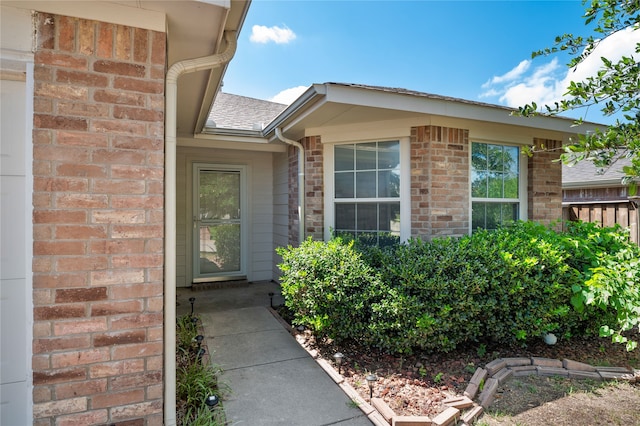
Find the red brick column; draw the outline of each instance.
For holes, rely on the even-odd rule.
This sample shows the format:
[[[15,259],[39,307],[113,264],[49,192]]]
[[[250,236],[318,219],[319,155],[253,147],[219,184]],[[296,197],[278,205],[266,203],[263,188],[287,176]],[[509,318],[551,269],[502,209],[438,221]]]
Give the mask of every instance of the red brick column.
[[[323,240],[324,215],[323,188],[323,158],[321,140],[320,136],[304,137],[300,142],[305,150],[305,238],[309,236],[317,240]],[[298,209],[298,148],[288,147],[289,165],[289,243],[295,246],[299,242]]]
[[[553,140],[533,139],[537,152],[528,160],[528,219],[546,224],[562,220],[562,172],[561,163],[553,160],[559,159],[561,152],[562,142]]]
[[[306,236],[310,236],[316,240],[323,240],[324,224],[324,195],[323,154],[320,136],[305,137],[302,142],[305,149],[306,158],[305,169],[305,228]]]
[[[34,340],[33,345],[34,425],[106,424],[162,424],[163,392],[163,168],[165,34],[141,29],[40,13],[37,18],[37,51],[35,55],[34,142],[34,262]]]
[[[299,242],[299,229],[298,192],[298,148],[289,145],[287,152],[288,158],[288,185],[289,189],[288,198],[288,243],[293,246],[297,246]]]
[[[433,126],[412,127],[410,140],[411,146],[411,217],[412,236],[428,237],[463,235],[469,232],[469,143],[468,130]]]

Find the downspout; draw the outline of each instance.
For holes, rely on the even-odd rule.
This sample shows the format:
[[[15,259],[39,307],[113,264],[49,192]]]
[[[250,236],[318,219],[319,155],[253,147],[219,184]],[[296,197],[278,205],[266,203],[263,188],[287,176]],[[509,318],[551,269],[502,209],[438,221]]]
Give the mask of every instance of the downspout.
[[[166,74],[165,139],[165,249],[164,290],[165,309],[164,346],[165,350],[164,373],[165,381],[164,404],[164,424],[168,426],[176,426],[176,331],[175,327],[176,319],[176,192],[177,98],[177,81],[181,75],[202,70],[209,70],[224,65],[233,58],[236,48],[236,33],[232,31],[225,31],[226,49],[221,53],[199,58],[183,60],[172,65]]]
[[[284,137],[280,128],[276,127],[275,132],[276,137],[281,141],[297,148],[298,152],[298,206],[299,228],[299,243],[303,242],[305,238],[305,187],[304,189],[305,182],[305,153],[303,145],[296,141]]]

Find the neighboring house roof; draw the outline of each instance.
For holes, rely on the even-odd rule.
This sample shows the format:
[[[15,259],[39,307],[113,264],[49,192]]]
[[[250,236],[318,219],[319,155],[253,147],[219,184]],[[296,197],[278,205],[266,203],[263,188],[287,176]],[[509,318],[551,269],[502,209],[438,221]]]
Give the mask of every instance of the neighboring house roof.
[[[562,167],[562,186],[566,189],[588,188],[622,186],[621,180],[624,175],[621,168],[631,165],[631,160],[627,158],[621,158],[608,168],[600,169],[594,166],[593,162],[586,160],[581,161],[571,167],[564,165]]]
[[[207,121],[207,127],[211,128],[243,130],[256,130],[260,131],[280,113],[288,106],[288,105],[243,96],[220,92],[217,95]]]

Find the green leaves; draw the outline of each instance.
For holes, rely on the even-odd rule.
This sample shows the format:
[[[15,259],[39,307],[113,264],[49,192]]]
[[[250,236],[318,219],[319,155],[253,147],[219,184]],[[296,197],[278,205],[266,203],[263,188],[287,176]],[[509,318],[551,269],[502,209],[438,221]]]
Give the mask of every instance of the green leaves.
[[[634,343],[622,339],[623,333],[639,323],[640,315],[640,248],[628,242],[628,236],[620,227],[601,228],[591,223],[568,223],[566,232],[559,233],[549,227],[530,222],[517,222],[511,226],[490,232],[480,230],[472,235],[457,239],[411,240],[406,243],[382,248],[336,238],[326,243],[307,240],[298,248],[277,249],[282,258],[282,290],[286,304],[294,313],[296,323],[311,327],[318,336],[341,342],[353,341],[391,353],[410,353],[416,350],[447,352],[467,343],[497,341],[507,344],[521,344],[550,332],[563,336],[599,332],[631,347]]]
[[[597,167],[612,166],[619,157],[626,156],[633,159],[633,165],[623,169],[626,176],[621,183],[630,186],[632,195],[636,195],[637,185],[640,180],[640,64],[637,59],[640,54],[640,43],[636,43],[635,56],[624,56],[616,61],[601,56],[602,66],[596,74],[580,82],[571,82],[563,99],[540,110],[534,102],[519,108],[514,114],[526,117],[541,115],[554,115],[573,110],[584,110],[586,114],[591,106],[598,106],[606,117],[621,113],[623,118],[618,120],[612,125],[604,127],[589,135],[572,141],[568,147],[571,152],[585,154],[572,156],[564,155],[562,160],[569,165],[584,160],[593,160]],[[567,65],[571,69],[577,66],[592,54],[603,40],[620,31],[626,30],[637,31],[640,27],[640,2],[633,0],[624,1],[612,0],[593,0],[586,2],[585,25],[594,25],[590,30],[595,34],[586,37],[564,34],[555,38],[553,47],[542,49],[532,53],[532,58],[549,55],[564,51],[569,52],[573,57]],[[575,126],[579,127],[583,122],[582,118],[575,121]]]

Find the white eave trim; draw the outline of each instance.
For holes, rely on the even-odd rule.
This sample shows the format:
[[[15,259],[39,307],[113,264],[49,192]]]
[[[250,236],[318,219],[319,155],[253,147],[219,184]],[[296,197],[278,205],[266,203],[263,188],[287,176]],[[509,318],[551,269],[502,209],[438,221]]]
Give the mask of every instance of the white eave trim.
[[[562,189],[594,189],[614,187],[622,187],[626,186],[621,183],[621,179],[611,179],[609,180],[605,180],[593,182],[586,182],[582,181],[572,182],[562,182]]]
[[[34,1],[3,1],[3,5],[11,6],[18,8],[34,10],[40,12],[74,17],[83,19],[94,20],[139,28],[161,32],[166,32],[166,24],[165,13],[149,9],[144,9],[116,3],[103,1],[65,1],[47,0]]]

